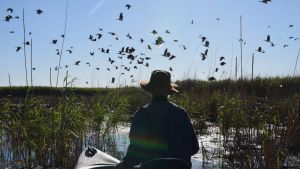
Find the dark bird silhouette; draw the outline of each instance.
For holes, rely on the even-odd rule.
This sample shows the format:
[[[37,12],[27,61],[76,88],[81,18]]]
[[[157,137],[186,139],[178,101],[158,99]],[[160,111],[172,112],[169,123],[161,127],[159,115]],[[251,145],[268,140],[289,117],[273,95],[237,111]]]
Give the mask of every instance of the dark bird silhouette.
[[[72,50],[69,49],[65,51],[69,52],[69,54],[72,54]]]
[[[15,19],[19,19],[20,17],[19,16],[15,16]]]
[[[9,8],[5,11],[12,13],[13,13],[13,9],[11,8]]]
[[[88,39],[92,41],[96,41],[96,38],[93,37],[93,35],[90,35]]]
[[[177,57],[173,55],[171,55],[169,59],[170,60],[174,59],[175,58]]]
[[[258,49],[256,51],[258,52],[265,53],[264,49],[263,51],[262,48],[263,47],[258,47]]]
[[[146,60],[150,60],[152,58],[149,57],[145,57]]]
[[[90,52],[90,55],[93,56],[94,56],[94,52]]]
[[[217,17],[216,20],[219,21],[220,21],[220,18]]]
[[[99,31],[103,31],[103,29],[101,28],[99,28]]]
[[[274,47],[276,45],[272,42],[271,41],[271,46]]]
[[[37,69],[34,67],[31,69],[34,71]]]
[[[106,49],[106,53],[108,54],[110,50],[108,49]]]
[[[135,58],[132,54],[129,54],[127,57],[127,59],[129,59],[133,61]]]
[[[85,63],[90,67],[91,66],[89,62]]]
[[[212,76],[213,77],[209,77],[208,80],[211,81],[215,81],[216,79],[216,78]]]
[[[112,64],[116,61],[112,60],[109,56],[109,62]]]
[[[65,65],[65,68],[68,68],[68,65]]]
[[[172,67],[169,67],[169,70],[172,71],[173,71]]]
[[[133,39],[132,38],[129,33],[125,36],[128,37],[129,39]]]
[[[54,44],[56,44],[58,40],[54,39],[53,39],[51,43]]]
[[[202,59],[203,60],[205,60],[207,56],[208,52],[208,49],[206,49],[204,53],[201,53]]]
[[[221,62],[220,65],[223,66],[227,63],[224,62]]]
[[[285,48],[289,46],[287,45],[286,43],[283,47]]]
[[[15,33],[15,31],[11,31],[8,33]]]
[[[97,34],[96,34],[98,39],[100,39],[102,36],[103,35],[99,33]]]
[[[215,72],[218,72],[219,68],[215,68]]]
[[[113,36],[117,34],[113,32],[108,32],[109,34]]]
[[[99,70],[101,69],[97,67],[96,70],[100,71]]]
[[[221,61],[225,59],[224,55],[223,57],[222,55],[219,60]]]
[[[168,30],[166,30],[165,33],[170,34],[170,31]]]
[[[17,52],[21,49],[23,49],[19,46],[17,47],[15,48],[17,48],[16,51]]]
[[[175,39],[174,42],[178,42],[179,41]]]
[[[78,64],[82,61],[77,61],[73,64],[76,65],[80,65]]]
[[[123,13],[122,12],[119,14],[119,18],[116,20],[123,21]]]
[[[30,44],[29,40],[28,42],[27,40],[24,44],[29,46]]]
[[[203,43],[206,39],[208,38],[204,36],[202,37],[201,35],[200,37]]]
[[[40,15],[44,13],[41,9],[37,9],[36,12],[39,16]]]
[[[151,46],[149,45],[146,47],[150,50],[152,50]]]
[[[134,53],[135,52],[135,48],[131,47],[128,51],[128,53]]]
[[[132,68],[137,69],[137,66],[135,66]]]
[[[294,25],[289,25],[289,28],[292,28],[293,26]]]
[[[298,38],[293,39],[296,41],[300,39]]]
[[[140,38],[140,43],[143,43],[144,41],[144,39]]]
[[[112,77],[111,83],[114,83],[115,81],[115,77]]]
[[[110,71],[110,68],[107,68],[107,71]]]
[[[163,52],[162,56],[168,57],[168,49],[167,47],[164,51],[164,54]]]
[[[159,33],[155,30],[151,30],[153,31],[151,32],[154,36],[155,35]]]
[[[9,22],[10,22],[10,21],[13,17],[10,15],[7,16],[6,15],[4,21]]]
[[[192,24],[195,22],[192,20],[191,23]]]
[[[186,50],[188,48],[184,45],[183,44],[183,49]]]
[[[268,42],[272,42],[270,40],[270,35],[267,35],[267,39],[264,41]]]
[[[205,41],[205,44],[202,46],[209,47],[209,41]]]
[[[62,33],[61,38],[65,38],[65,35],[63,34]]]
[[[262,1],[258,1],[266,4],[269,2],[271,2],[271,0],[260,0]]]
[[[293,39],[295,37],[291,36],[290,35],[289,39]]]
[[[155,45],[160,45],[164,43],[164,42],[163,38],[159,36],[159,38],[158,36],[155,42]]]
[[[129,10],[132,6],[130,4],[126,4],[125,7]]]

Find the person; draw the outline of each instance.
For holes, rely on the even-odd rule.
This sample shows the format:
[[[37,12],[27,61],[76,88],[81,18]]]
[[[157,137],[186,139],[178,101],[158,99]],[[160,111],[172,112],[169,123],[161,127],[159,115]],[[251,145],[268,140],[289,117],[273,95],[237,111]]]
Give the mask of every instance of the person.
[[[161,70],[156,70],[151,73],[150,81],[144,81],[140,82],[140,87],[152,94],[152,99],[150,103],[141,108],[135,113],[131,126],[129,135],[130,143],[127,152],[122,161],[114,168],[123,169],[129,169],[138,165],[142,166],[152,160],[164,158],[165,159],[173,158],[174,159],[178,159],[184,162],[186,167],[191,169],[191,156],[195,154],[199,151],[199,144],[191,122],[187,113],[184,109],[169,101],[168,100],[168,95],[179,93],[177,84],[171,83],[171,75],[169,72]]]

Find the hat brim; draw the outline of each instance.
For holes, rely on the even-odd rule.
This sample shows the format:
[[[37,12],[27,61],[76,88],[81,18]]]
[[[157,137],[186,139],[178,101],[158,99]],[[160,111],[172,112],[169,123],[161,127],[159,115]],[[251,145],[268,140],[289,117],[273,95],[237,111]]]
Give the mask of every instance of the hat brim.
[[[168,87],[163,87],[151,85],[148,80],[144,80],[140,82],[140,84],[141,88],[153,94],[158,95],[168,95],[178,93],[180,92],[176,89],[180,87],[178,85],[174,83],[170,83],[170,86]]]

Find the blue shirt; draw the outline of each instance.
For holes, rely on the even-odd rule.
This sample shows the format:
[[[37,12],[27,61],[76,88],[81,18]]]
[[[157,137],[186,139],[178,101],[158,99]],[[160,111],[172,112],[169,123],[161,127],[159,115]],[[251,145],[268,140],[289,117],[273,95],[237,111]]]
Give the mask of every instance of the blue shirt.
[[[129,132],[130,144],[123,160],[124,165],[129,168],[136,165],[141,164],[147,161],[158,158],[176,158],[184,160],[187,165],[191,166],[191,156],[197,153],[199,149],[199,146],[197,138],[188,115],[184,109],[168,101],[167,98],[161,97],[154,97],[151,102],[151,103],[141,108],[136,112],[131,125],[130,134]]]

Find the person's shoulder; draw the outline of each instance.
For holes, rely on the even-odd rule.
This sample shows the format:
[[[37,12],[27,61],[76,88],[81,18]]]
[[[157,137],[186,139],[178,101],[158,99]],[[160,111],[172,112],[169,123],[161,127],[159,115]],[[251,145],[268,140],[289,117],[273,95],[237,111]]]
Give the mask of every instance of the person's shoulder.
[[[172,102],[169,102],[170,105],[172,109],[172,111],[175,111],[181,113],[186,113],[186,110],[182,107]]]
[[[143,114],[147,108],[149,104],[147,104],[143,106],[138,108],[135,114]]]

